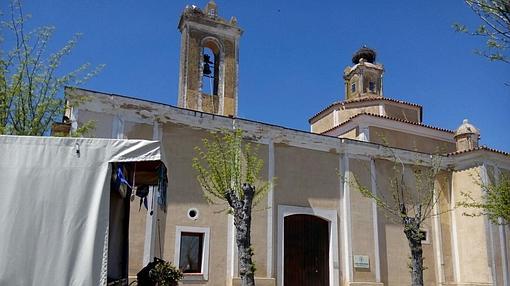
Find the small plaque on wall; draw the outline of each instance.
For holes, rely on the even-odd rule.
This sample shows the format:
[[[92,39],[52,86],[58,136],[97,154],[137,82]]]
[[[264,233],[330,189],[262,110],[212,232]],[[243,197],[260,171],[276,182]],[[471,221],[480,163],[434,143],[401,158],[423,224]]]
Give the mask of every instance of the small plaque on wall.
[[[369,257],[365,255],[354,255],[354,268],[370,269]]]

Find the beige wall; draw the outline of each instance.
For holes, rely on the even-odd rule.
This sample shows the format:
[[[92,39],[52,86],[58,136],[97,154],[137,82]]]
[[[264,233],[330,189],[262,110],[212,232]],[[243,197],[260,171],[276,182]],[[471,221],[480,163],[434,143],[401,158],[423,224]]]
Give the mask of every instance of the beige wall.
[[[112,128],[113,116],[108,114],[95,112],[91,111],[80,110],[78,120],[78,126],[81,126],[86,123],[92,121],[94,124],[94,130],[87,136],[98,138],[112,138]]]
[[[451,173],[443,174],[436,184],[436,188],[440,194],[438,204],[440,214],[439,218],[441,235],[441,258],[443,262],[444,281],[451,283],[454,281],[454,250],[452,247],[453,243],[452,238],[452,206],[450,189],[451,183]]]
[[[357,139],[358,135],[358,128],[354,128],[350,130],[339,136],[340,138]]]
[[[348,120],[352,117],[358,114],[363,113],[376,114],[380,114],[379,104],[375,106],[368,106],[362,107],[364,106],[358,107],[343,107],[346,109],[341,109],[338,114],[339,116],[339,122],[340,124]]]
[[[381,276],[382,280],[385,285],[410,285],[410,275],[408,266],[410,253],[408,242],[403,231],[403,228],[398,218],[396,218],[383,209],[378,208],[378,220],[381,260]],[[391,204],[392,200],[393,185],[391,181],[395,176],[393,169],[394,163],[387,161],[375,160],[376,171],[376,180],[377,190],[381,197]],[[435,267],[434,260],[433,242],[430,238],[430,244],[423,244],[423,248],[424,266],[427,268],[424,273],[424,279],[425,285],[436,285]],[[413,192],[417,189],[414,179],[410,176],[406,176],[405,180],[408,188],[408,192]],[[428,236],[433,237],[433,231],[430,221],[427,220],[421,228],[428,230]]]
[[[206,131],[195,130],[168,123],[163,126],[163,145],[167,161],[168,177],[169,182],[168,189],[168,201],[164,249],[164,260],[174,261],[176,230],[176,226],[210,227],[209,274],[209,282],[225,281],[227,260],[226,254],[227,244],[227,215],[221,211],[225,210],[225,204],[210,206],[204,198],[200,187],[196,179],[196,173],[192,166],[192,159],[195,153],[194,147],[202,144],[201,139],[208,135]],[[197,208],[200,214],[197,220],[188,219],[187,213],[189,208]],[[207,285],[216,285],[203,282]]]
[[[333,110],[330,110],[330,113],[327,114],[322,117],[312,124],[312,132],[320,134],[321,133],[328,130],[333,127],[334,127],[334,114]]]
[[[209,285],[226,285],[221,281],[226,281],[227,259],[228,216],[225,211],[227,207],[227,202],[219,202],[215,205],[209,205],[204,198],[202,191],[196,180],[196,172],[192,167],[192,159],[196,154],[194,146],[202,146],[202,139],[209,136],[209,132],[202,130],[196,130],[173,124],[165,124],[163,130],[163,143],[168,162],[169,178],[168,212],[166,222],[164,257],[170,261],[174,261],[176,226],[210,227],[209,277],[209,281],[199,283]],[[264,198],[253,210],[252,229],[252,243],[255,254],[253,258],[256,265],[256,277],[266,277],[267,243],[267,199]],[[267,180],[267,167],[268,149],[267,145],[257,145],[259,157],[264,159],[265,164],[260,173],[262,179]],[[187,211],[191,208],[199,209],[200,215],[197,220],[192,220],[187,217]]]
[[[123,135],[124,133],[124,138],[129,139],[136,139],[153,140],[153,125],[138,123],[137,123],[126,121],[124,124],[124,128]]]
[[[339,163],[338,155],[333,153],[323,152],[306,149],[297,148],[282,144],[275,144],[275,176],[276,176],[274,196],[276,206],[280,204],[306,207],[330,209],[337,209],[339,196],[339,178],[337,174]]]
[[[369,257],[370,265],[370,269],[353,268],[354,282],[376,282],[375,270],[376,264],[375,254],[372,204],[371,200],[362,196],[355,186],[350,194],[352,234],[352,255],[365,255]],[[360,185],[370,190],[372,188],[371,184],[370,161],[366,160],[361,160],[349,159],[349,168],[351,173],[358,181]]]
[[[459,207],[454,210],[452,215],[455,216],[455,226],[453,230],[456,234],[458,242],[457,247],[458,251],[460,276],[460,282],[479,283],[488,283],[491,281],[490,264],[490,260],[488,255],[486,226],[485,217],[467,217],[462,214],[471,211],[461,207]],[[480,173],[480,168],[470,168],[470,169],[459,171],[453,173],[453,193],[456,203],[462,200],[461,192],[470,192],[474,199],[479,199],[481,195],[480,186],[475,183]]]
[[[385,105],[384,103],[384,108],[386,116],[396,118],[413,122],[420,122],[420,118],[419,109],[417,108],[408,108],[401,106],[397,106],[387,103]]]
[[[448,142],[430,138],[401,132],[392,130],[375,127],[369,127],[370,138],[370,142],[386,145],[393,147],[416,151],[432,153],[441,153],[441,154],[455,151],[455,144]]]

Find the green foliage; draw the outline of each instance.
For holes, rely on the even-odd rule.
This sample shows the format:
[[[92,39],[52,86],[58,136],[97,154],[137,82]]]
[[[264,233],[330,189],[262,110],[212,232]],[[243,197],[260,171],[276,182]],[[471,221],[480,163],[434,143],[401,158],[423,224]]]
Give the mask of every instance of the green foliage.
[[[269,183],[259,179],[259,175],[260,171],[263,166],[263,160],[257,157],[257,148],[252,146],[252,144],[243,142],[243,132],[240,128],[233,131],[224,130],[222,133],[213,133],[211,139],[202,139],[204,148],[195,147],[198,156],[193,159],[193,167],[197,170],[198,174],[197,178],[204,191],[204,195],[208,202],[213,204],[219,201],[227,201],[227,192],[232,191],[240,200],[244,200],[243,184],[248,184],[253,186],[258,185],[255,189],[255,195],[253,200],[254,206],[263,198],[268,189]]]
[[[373,199],[377,206],[384,210],[388,218],[396,223],[402,224],[406,228],[411,226],[404,222],[409,218],[413,218],[418,227],[427,219],[436,214],[433,213],[434,206],[438,201],[440,195],[436,190],[435,185],[440,169],[441,160],[440,156],[431,155],[427,161],[421,160],[416,160],[413,165],[405,165],[391,148],[386,148],[388,155],[388,160],[392,162],[392,175],[388,179],[388,191],[380,190],[379,184],[375,186],[376,192],[361,183],[357,177],[353,175],[351,178],[347,178],[350,185],[360,192],[364,197]],[[417,236],[421,235],[418,231]]]
[[[150,270],[149,275],[153,282],[157,282],[159,286],[175,286],[183,277],[183,273],[176,267],[169,262],[163,261],[156,265],[154,269]]]
[[[474,51],[478,54],[487,58],[492,61],[501,61],[506,63],[510,63],[508,52],[508,49],[510,45],[510,2],[507,0],[465,0],[465,3],[479,16],[482,21],[480,25],[473,30],[468,29],[464,24],[456,23],[452,26],[457,32],[466,33],[474,36],[486,38],[486,48]]]
[[[22,6],[20,0],[11,0],[10,13],[4,15],[5,20],[1,22],[0,40],[0,134],[27,135],[43,135],[48,133],[53,122],[60,121],[65,108],[65,100],[61,93],[66,85],[80,85],[94,76],[102,69],[103,65],[94,68],[88,63],[83,64],[71,72],[61,73],[59,69],[61,63],[64,58],[70,55],[80,38],[81,34],[76,34],[60,49],[52,53],[46,51],[56,28],[49,26],[39,27],[32,31],[26,31],[25,24],[30,17],[23,14]],[[13,45],[7,49],[4,44],[6,40]]]
[[[464,212],[463,215],[470,216],[476,216],[487,215],[490,221],[495,224],[508,224],[510,221],[510,177],[503,175],[497,184],[481,184],[483,192],[482,196],[479,200],[474,198],[471,193],[463,192],[461,194],[464,200],[458,203],[458,206],[473,209],[475,212]]]

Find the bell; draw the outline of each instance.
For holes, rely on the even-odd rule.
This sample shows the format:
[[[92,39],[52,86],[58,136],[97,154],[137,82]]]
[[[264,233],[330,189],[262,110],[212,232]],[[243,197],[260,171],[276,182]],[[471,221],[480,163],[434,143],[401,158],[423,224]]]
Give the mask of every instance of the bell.
[[[203,74],[206,75],[210,75],[212,73],[210,67],[211,66],[207,63],[204,63],[203,70]]]
[[[211,62],[210,57],[208,54],[204,54],[203,57],[204,63],[211,64],[212,64],[212,60]]]

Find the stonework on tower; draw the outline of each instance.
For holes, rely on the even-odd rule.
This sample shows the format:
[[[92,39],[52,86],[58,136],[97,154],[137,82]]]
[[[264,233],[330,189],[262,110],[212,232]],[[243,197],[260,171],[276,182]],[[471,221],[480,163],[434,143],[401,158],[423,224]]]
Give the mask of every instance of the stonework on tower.
[[[214,1],[210,1],[203,10],[193,5],[185,8],[181,16],[178,27],[181,33],[181,40],[178,103],[179,107],[226,116],[237,116],[238,94],[238,83],[239,39],[243,32],[237,25],[237,20],[234,16],[228,21],[220,17],[218,13],[218,7]]]

